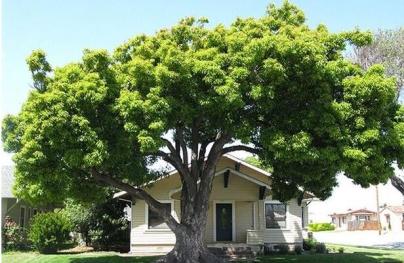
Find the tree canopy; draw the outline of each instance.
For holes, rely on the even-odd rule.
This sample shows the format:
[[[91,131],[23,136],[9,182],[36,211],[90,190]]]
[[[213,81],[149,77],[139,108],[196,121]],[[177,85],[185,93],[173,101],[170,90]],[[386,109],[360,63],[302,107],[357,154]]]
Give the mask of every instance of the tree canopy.
[[[404,158],[404,109],[396,104],[396,84],[394,78],[386,77],[382,65],[373,65],[366,70],[344,58],[342,53],[348,45],[361,46],[371,43],[371,33],[357,30],[331,34],[323,24],[314,29],[307,26],[303,12],[286,1],[280,8],[271,4],[262,18],[238,18],[229,26],[220,25],[208,27],[208,19],[185,18],[171,28],[161,30],[152,35],[141,35],[133,37],[110,53],[106,50],[84,50],[81,61],[54,68],[47,63],[44,51],[34,51],[27,61],[33,75],[34,87],[19,114],[3,119],[2,139],[6,150],[15,153],[16,181],[15,191],[18,196],[34,201],[63,199],[67,197],[86,199],[95,198],[105,192],[105,184],[96,184],[95,173],[101,173],[126,184],[138,187],[159,174],[147,168],[161,157],[179,170],[189,169],[184,164],[190,163],[202,169],[209,147],[223,154],[235,150],[246,150],[258,155],[263,165],[273,167],[272,179],[274,195],[283,200],[296,196],[299,186],[321,198],[327,198],[336,183],[336,173],[341,172],[363,186],[386,181],[394,173],[391,164],[396,161],[402,166]],[[190,174],[202,176],[197,169],[190,168]],[[236,141],[241,145],[223,147]]]

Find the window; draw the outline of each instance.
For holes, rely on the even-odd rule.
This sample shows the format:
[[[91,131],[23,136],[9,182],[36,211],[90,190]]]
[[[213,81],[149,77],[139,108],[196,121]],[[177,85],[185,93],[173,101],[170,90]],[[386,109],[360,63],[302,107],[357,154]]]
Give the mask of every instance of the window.
[[[148,207],[148,228],[151,229],[169,229],[168,225],[165,223],[164,222],[162,218],[161,218],[154,212]],[[172,208],[172,204],[171,202],[169,203],[163,203],[163,205],[167,207],[171,210]]]
[[[34,217],[37,213],[37,209],[34,208],[33,211],[33,215]]]
[[[345,215],[342,219],[342,223],[345,224],[346,224],[346,219]]]
[[[25,227],[25,207],[21,206],[20,211],[20,227],[23,227],[21,228]]]
[[[31,208],[28,208],[27,211],[28,215],[27,213],[27,221],[29,221],[31,217]]]
[[[280,203],[265,203],[265,212],[266,228],[286,228],[286,204]]]

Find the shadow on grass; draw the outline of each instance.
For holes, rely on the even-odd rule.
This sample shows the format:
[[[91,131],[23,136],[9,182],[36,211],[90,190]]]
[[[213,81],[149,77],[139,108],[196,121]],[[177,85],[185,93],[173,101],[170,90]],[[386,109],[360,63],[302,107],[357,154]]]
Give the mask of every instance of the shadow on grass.
[[[102,256],[94,256],[75,258],[70,259],[70,263],[149,263],[153,262],[158,258],[156,257],[141,257],[123,256],[125,257],[115,255],[107,256],[109,255],[104,255]]]
[[[285,263],[289,262],[298,263],[403,263],[404,261],[393,258],[390,258],[391,254],[358,252],[353,253],[337,254],[324,254],[302,255],[287,255],[267,256],[259,257],[256,262],[265,263]]]

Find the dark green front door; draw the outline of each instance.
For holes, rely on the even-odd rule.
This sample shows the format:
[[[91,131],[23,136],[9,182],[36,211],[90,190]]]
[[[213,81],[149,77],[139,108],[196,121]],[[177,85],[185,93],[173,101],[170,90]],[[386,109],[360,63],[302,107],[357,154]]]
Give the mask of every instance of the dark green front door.
[[[221,204],[216,204],[216,241],[232,241],[233,237],[232,236],[232,204],[225,204],[219,203]]]

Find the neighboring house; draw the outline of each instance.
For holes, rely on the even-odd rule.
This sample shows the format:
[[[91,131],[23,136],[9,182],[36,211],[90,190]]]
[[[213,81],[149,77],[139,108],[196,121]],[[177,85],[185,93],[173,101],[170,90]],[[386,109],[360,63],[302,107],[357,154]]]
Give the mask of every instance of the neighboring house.
[[[363,209],[353,210],[349,209],[345,212],[339,213],[334,213],[330,215],[333,223],[336,227],[337,230],[366,230],[377,229],[377,213],[373,211],[367,209]]]
[[[12,193],[12,186],[14,182],[14,170],[13,166],[1,166],[1,185],[2,209],[1,226],[4,226],[6,215],[18,225],[25,228],[29,225],[29,221],[34,215],[40,211],[38,208],[33,207],[26,202],[20,199],[17,199]]]
[[[400,231],[404,231],[404,206],[386,206],[381,210],[380,215],[380,219],[381,225],[383,230],[393,231],[396,232]]]
[[[213,182],[213,186],[209,201],[208,218],[205,236],[208,245],[220,245],[220,243],[240,243],[257,248],[261,245],[275,246],[280,244],[295,245],[302,245],[303,237],[303,229],[307,223],[307,211],[306,198],[300,206],[295,198],[284,203],[272,199],[270,194],[271,184],[271,176],[268,172],[249,164],[230,155],[225,155],[220,160],[216,168],[216,175]],[[132,253],[166,253],[170,251],[175,243],[175,236],[165,223],[151,210],[143,200],[132,200],[131,234],[130,239]],[[176,219],[180,218],[180,204],[181,184],[179,174],[175,171],[153,182],[149,187],[145,187],[148,193],[161,202],[171,208],[172,214]],[[115,198],[125,198],[126,192],[115,193]]]

